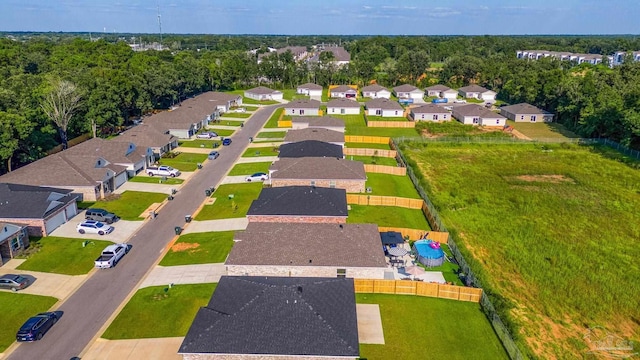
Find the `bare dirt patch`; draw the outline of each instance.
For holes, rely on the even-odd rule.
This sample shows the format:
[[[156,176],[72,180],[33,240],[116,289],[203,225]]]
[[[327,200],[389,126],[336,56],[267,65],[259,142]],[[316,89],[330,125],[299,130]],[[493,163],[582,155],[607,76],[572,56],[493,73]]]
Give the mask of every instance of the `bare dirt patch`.
[[[567,177],[563,175],[521,175],[514,178],[521,181],[532,182],[538,182],[559,183],[576,183],[572,178]]]
[[[200,245],[199,243],[176,243],[170,248],[174,252],[180,252],[192,250],[196,249],[201,246]]]

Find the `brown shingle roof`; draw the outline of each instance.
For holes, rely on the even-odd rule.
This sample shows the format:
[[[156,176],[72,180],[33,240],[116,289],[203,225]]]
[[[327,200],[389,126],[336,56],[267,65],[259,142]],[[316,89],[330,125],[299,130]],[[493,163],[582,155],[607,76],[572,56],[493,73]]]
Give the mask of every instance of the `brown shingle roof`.
[[[473,84],[471,85],[459,88],[458,90],[466,93],[471,92],[477,92],[482,93],[490,90],[475,84]]]
[[[412,92],[417,90],[422,92],[423,91],[414,86],[409,84],[404,84],[393,88],[393,90],[395,93],[404,92]]]
[[[68,149],[66,155],[75,156],[88,156],[94,154],[103,158],[112,163],[125,164],[133,164],[145,158],[146,154],[146,148],[134,144],[135,149],[131,150],[130,148],[131,142],[123,141],[118,141],[119,138],[108,140],[97,138],[93,138]]]
[[[334,60],[337,61],[350,61],[350,55],[343,47],[335,46],[330,46],[325,48],[322,52],[327,52],[325,51],[332,52],[334,55]]]
[[[489,110],[482,106],[475,104],[466,104],[468,105],[459,106],[454,108],[453,113],[462,116],[477,116],[483,118],[504,118],[503,116]]]
[[[327,105],[328,108],[334,107],[339,108],[360,108],[361,105],[357,101],[345,98],[337,98],[339,99],[334,99],[328,102]]]
[[[386,267],[378,226],[374,224],[351,224],[279,223],[249,223],[245,231],[237,232],[234,240],[241,240],[236,242],[225,264],[230,265],[267,265],[322,266],[369,267]]]
[[[368,92],[375,91],[375,92],[384,90],[389,91],[388,89],[384,87],[377,84],[372,84],[374,85],[369,85],[362,88],[361,91],[364,92]]]
[[[340,85],[336,87],[335,87],[330,90],[331,93],[345,93],[349,91],[352,92],[356,92],[357,90],[347,85]]]
[[[430,86],[425,89],[427,91],[442,91],[451,90],[450,88],[444,85],[439,84],[435,84],[437,85]]]
[[[175,136],[159,131],[158,129],[147,124],[140,124],[142,125],[135,126],[125,131],[118,136],[118,140],[134,142],[133,143],[142,147],[163,147],[177,140]]]
[[[275,172],[270,176],[274,179],[327,179],[332,180],[336,179],[351,180],[366,180],[366,175],[363,164],[361,162],[330,158],[307,157],[301,158],[282,158],[272,164],[270,170]]]
[[[299,88],[313,90],[322,90],[323,88],[322,86],[312,83],[304,83],[306,84],[298,85],[297,88]]]
[[[383,98],[376,98],[365,103],[365,107],[368,109],[373,109],[394,110],[398,110],[402,111],[403,109],[401,105],[397,102],[389,99]]]
[[[291,101],[284,106],[285,109],[297,109],[301,108],[310,109],[318,109],[321,105],[320,101],[311,99],[299,99]]]
[[[313,140],[331,143],[341,142],[345,142],[345,138],[344,133],[337,131],[319,128],[304,128],[306,129],[290,130],[288,131],[284,139],[284,142],[297,142],[309,140]]]

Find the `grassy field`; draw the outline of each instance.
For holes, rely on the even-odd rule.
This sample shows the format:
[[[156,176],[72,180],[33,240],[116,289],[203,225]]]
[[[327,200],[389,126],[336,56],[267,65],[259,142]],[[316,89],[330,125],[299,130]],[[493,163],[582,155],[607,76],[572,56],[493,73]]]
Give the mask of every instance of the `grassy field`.
[[[299,99],[309,99],[310,97],[306,95],[297,94],[297,90],[295,89],[286,89],[282,90],[279,90],[283,92],[283,98],[286,100],[290,100],[288,101]]]
[[[167,165],[184,172],[191,172],[197,170],[197,163],[203,163],[207,158],[207,154],[185,153],[179,153],[176,157],[172,158],[161,158],[159,162],[162,165]]]
[[[131,178],[127,181],[131,182],[144,183],[156,184],[173,185],[183,184],[184,180],[175,178],[168,178],[165,180],[162,179],[162,177],[137,176],[136,176],[132,178]]]
[[[455,120],[444,122],[439,122],[421,121],[417,122],[416,127],[417,131],[429,137],[511,137],[511,135],[502,131],[497,131],[492,129],[489,131],[481,127],[470,125],[465,125]]]
[[[269,166],[273,163],[269,162],[257,162],[255,163],[240,163],[235,165],[230,171],[228,175],[230,176],[249,175],[257,172],[261,172],[268,173]]]
[[[241,118],[245,119],[250,117],[252,115],[251,113],[233,112],[227,112],[223,114],[222,117],[227,118]]]
[[[99,208],[101,208],[114,213],[124,220],[139,221],[144,220],[144,218],[139,217],[152,203],[161,203],[167,198],[167,194],[132,191],[126,191],[121,194],[117,194],[111,195],[108,199],[95,202],[93,206]]]
[[[551,123],[524,123],[507,120],[507,124],[513,127],[524,135],[532,139],[551,138],[579,138],[579,136],[567,129],[561,124],[553,122]]]
[[[224,262],[233,245],[233,231],[227,231],[223,232],[213,232],[186,234],[181,236],[161,261],[158,265],[165,266],[216,263],[220,263]]]
[[[148,287],[138,290],[125,306],[101,337],[112,340],[117,339],[128,339],[174,337],[185,336],[196,314],[200,307],[206,306],[217,284],[190,284],[188,285],[176,285],[170,288],[163,286]],[[141,326],[141,324],[153,324],[153,326]]]
[[[385,360],[389,359],[418,360],[426,359],[443,360],[469,360],[496,360],[508,358],[486,317],[481,311],[478,304],[442,299],[405,295],[369,294],[356,294],[356,303],[361,304],[379,304],[385,342],[384,345],[360,344],[360,357],[372,360]]]
[[[242,155],[242,157],[252,157],[271,156],[275,156],[279,155],[277,149],[272,146],[268,146],[270,147],[263,147],[247,148],[247,149]]]
[[[582,356],[587,349],[583,340],[574,340],[592,326],[602,326],[612,333],[636,341],[640,340],[640,329],[637,316],[640,305],[640,268],[637,260],[640,256],[637,240],[640,236],[640,175],[637,162],[626,165],[621,155],[610,149],[601,147],[584,147],[567,144],[549,145],[523,144],[501,145],[459,144],[431,144],[425,145],[410,144],[405,152],[413,163],[418,163],[425,179],[425,187],[445,223],[484,284],[494,294],[495,303],[513,329],[522,348],[538,358],[574,358]]]
[[[405,117],[400,116],[394,117],[389,117],[375,116],[371,116],[367,115],[367,120],[370,121],[392,121],[403,122],[410,121]]]
[[[338,115],[330,114],[330,116],[342,119],[345,121],[345,126],[346,128],[345,135],[358,135],[381,136],[397,137],[406,136],[416,137],[419,133],[413,128],[371,128],[367,127],[362,114],[358,115]]]
[[[396,227],[429,230],[431,230],[421,210],[387,206],[376,206],[350,205],[351,209],[348,213],[347,223],[374,223],[384,227]]]
[[[208,129],[212,130],[219,134],[221,136],[227,136],[223,134],[223,130],[226,130],[224,129],[216,129],[216,126],[231,126],[238,127],[242,126],[243,123],[244,125],[244,121],[234,120],[222,119],[217,122],[213,123],[209,125]],[[225,131],[229,131],[233,132],[233,130],[227,130]]]
[[[420,197],[412,182],[408,176],[402,176],[377,173],[367,173],[367,180],[365,184],[366,187],[371,187],[372,191],[371,195],[390,196],[413,198],[419,199]]]
[[[278,120],[280,116],[280,114],[285,110],[282,108],[277,108],[273,113],[269,119],[264,126],[264,128],[278,128]]]
[[[365,143],[361,143],[347,142],[349,143],[345,143],[345,147],[348,148],[369,148],[374,149],[389,150],[391,149],[389,145],[390,144],[379,144]]]
[[[44,312],[51,308],[59,299],[51,297],[33,295],[7,292],[0,292],[0,293],[0,309],[2,309],[2,326],[0,326],[0,353],[4,352],[16,339],[16,333],[26,320],[32,316],[40,312]]]
[[[217,188],[212,196],[216,198],[214,205],[205,205],[195,218],[195,220],[209,220],[244,217],[253,201],[258,197],[263,186],[262,182],[251,182],[253,183],[231,184],[223,185]],[[232,199],[228,198],[232,194],[234,195]]]
[[[80,275],[88,273],[94,266],[94,261],[100,254],[104,248],[112,243],[108,241],[92,240],[83,248],[84,239],[79,239],[56,237],[50,236],[41,238],[31,237],[31,244],[26,256],[19,257],[28,259],[17,268],[20,270],[24,270],[55,273],[70,275]]]
[[[349,160],[359,161],[365,164],[373,164],[391,166],[397,166],[397,161],[393,158],[389,158],[377,156],[356,156],[349,155],[345,158]]]
[[[281,139],[285,137],[287,133],[287,131],[265,131],[258,133],[255,138],[277,138]]]

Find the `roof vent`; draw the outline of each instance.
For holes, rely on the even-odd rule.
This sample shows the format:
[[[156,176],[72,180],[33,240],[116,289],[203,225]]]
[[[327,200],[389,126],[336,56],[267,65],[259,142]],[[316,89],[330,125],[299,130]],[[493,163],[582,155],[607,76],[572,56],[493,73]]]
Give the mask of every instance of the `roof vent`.
[[[310,265],[312,262],[311,258],[309,261]]]
[[[298,286],[297,289],[298,292],[301,293],[303,292],[303,290],[302,286]]]
[[[342,229],[344,228],[343,224],[339,224],[339,228]]]

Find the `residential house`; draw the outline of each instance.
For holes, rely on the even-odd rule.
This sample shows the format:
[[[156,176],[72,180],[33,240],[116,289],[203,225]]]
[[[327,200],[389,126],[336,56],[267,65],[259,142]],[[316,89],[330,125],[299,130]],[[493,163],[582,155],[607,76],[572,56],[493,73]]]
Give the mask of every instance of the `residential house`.
[[[289,187],[263,188],[257,200],[253,201],[247,213],[248,222],[310,223],[345,223],[348,215],[346,197],[346,191],[341,189],[301,186],[287,186]]]
[[[551,113],[544,110],[538,108],[530,104],[526,103],[521,103],[508,106],[504,106],[500,108],[500,113],[507,118],[516,122],[536,122],[540,121],[545,122],[552,122],[554,115]]]
[[[303,46],[288,46],[283,48],[277,49],[269,48],[270,52],[263,53],[258,55],[258,61],[257,59],[258,64],[261,63],[265,56],[269,56],[275,53],[279,55],[285,54],[287,52],[291,52],[294,61],[300,61],[304,59],[308,56],[307,48]]]
[[[20,251],[29,246],[29,239],[27,230],[27,226],[0,221],[0,267],[7,261],[15,257]],[[2,208],[0,205],[0,213]]]
[[[365,190],[366,174],[364,169],[364,165],[360,162],[334,158],[308,157],[303,158],[282,158],[272,164],[269,169],[270,179],[272,187],[293,186],[312,186],[344,189],[348,192],[357,193],[363,193]]]
[[[464,98],[473,98],[487,102],[491,103],[495,102],[496,92],[487,89],[478,85],[472,84],[473,85],[466,86],[458,89],[459,94]]]
[[[243,105],[243,97],[238,94],[234,94],[219,92],[210,91],[197,96],[211,103],[213,108],[218,110],[218,115],[229,111],[232,107],[239,107]]]
[[[323,142],[338,145],[344,148],[345,136],[342,132],[325,129],[315,128],[305,128],[307,129],[292,130],[288,130],[284,139],[284,144],[310,140]]]
[[[122,142],[130,142],[141,148],[150,148],[156,161],[164,154],[178,147],[178,138],[172,135],[168,132],[162,132],[150,125],[144,123],[133,127],[121,133],[116,139]]]
[[[355,99],[357,96],[357,91],[358,90],[353,87],[346,85],[340,85],[329,89],[331,90],[330,91],[330,97],[333,98],[351,98]]]
[[[404,102],[412,103],[422,99],[424,95],[424,91],[423,91],[412,85],[408,84],[404,84],[393,88],[393,92],[397,98],[406,101]]]
[[[366,112],[368,116],[395,117],[402,117],[404,112],[404,108],[397,102],[389,99],[383,98],[378,98],[369,101],[365,103]]]
[[[76,203],[78,195],[67,189],[54,188],[6,183],[0,183],[0,222],[5,222],[27,226],[29,235],[38,236],[47,236],[54,230],[74,217],[78,212]]]
[[[439,97],[443,98],[442,93],[443,92],[452,89],[444,85],[438,84],[426,88],[425,91],[425,95],[428,97]],[[457,91],[456,94],[457,96]]]
[[[245,97],[260,101],[274,100],[278,101],[283,100],[283,93],[280,91],[271,89],[263,86],[259,86],[248,90],[245,90],[244,95]]]
[[[457,99],[458,93],[458,91],[453,89],[447,89],[449,90],[445,90],[440,93],[440,97],[446,99],[450,102],[456,99]]]
[[[331,130],[336,131],[345,132],[345,124],[344,120],[328,116],[324,116],[320,117],[292,117],[292,129],[317,128],[322,128]]]
[[[66,150],[67,155],[78,156],[86,156],[89,154],[97,155],[107,160],[109,163],[122,166],[126,168],[126,176],[121,176],[116,178],[115,187],[118,188],[129,178],[134,176],[145,169],[156,160],[152,148],[138,146],[132,142],[120,141],[120,137],[109,140],[98,138],[92,138]]]
[[[359,359],[358,329],[353,278],[329,278],[222,276],[207,306],[199,309],[178,351],[184,360],[237,360],[241,359],[280,360],[284,359],[315,360]]]
[[[308,116],[318,116],[320,112],[320,101],[311,99],[299,99],[288,102],[284,107],[285,115]]]
[[[279,146],[278,158],[322,157],[344,158],[343,151],[343,146],[315,140],[307,140],[296,142],[283,144]]]
[[[443,107],[433,104],[426,104],[419,107],[411,108],[410,113],[411,118],[415,121],[433,121],[437,122],[444,121],[448,121],[451,119],[450,112]]]
[[[323,89],[323,87],[319,85],[312,83],[304,83],[306,84],[299,85],[296,90],[296,94],[306,95],[312,98],[321,98]]]
[[[350,55],[343,47],[335,45],[328,45],[322,44],[315,47],[317,51],[315,55],[310,59],[310,62],[319,62],[320,54],[324,52],[331,52],[333,55],[333,64],[340,67],[349,63],[350,61]]]
[[[387,89],[386,88],[376,84],[372,84],[374,85],[369,85],[364,87],[361,89],[362,95],[363,97],[368,98],[374,99],[379,98],[384,98],[389,99],[391,95],[391,92]]]
[[[377,224],[293,223],[259,222],[249,222],[245,231],[236,232],[234,236],[234,245],[225,263],[228,275],[262,276],[345,277],[352,278],[383,279],[387,267]]]
[[[360,114],[361,105],[357,101],[344,98],[339,98],[331,100],[327,104],[327,114],[332,115],[339,115]]]
[[[453,108],[453,117],[464,124],[486,126],[498,126],[502,127],[506,124],[506,119],[505,117],[476,104],[469,104],[461,106],[457,106]]]
[[[168,133],[180,139],[188,139],[204,128],[213,120],[218,116],[219,112],[218,108],[223,100],[210,101],[211,97],[218,97],[210,93],[205,93],[183,101],[177,106],[168,111],[161,112],[144,119],[145,123],[154,127],[162,133]]]

